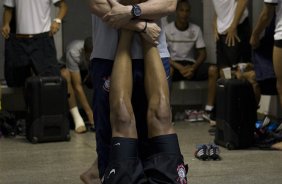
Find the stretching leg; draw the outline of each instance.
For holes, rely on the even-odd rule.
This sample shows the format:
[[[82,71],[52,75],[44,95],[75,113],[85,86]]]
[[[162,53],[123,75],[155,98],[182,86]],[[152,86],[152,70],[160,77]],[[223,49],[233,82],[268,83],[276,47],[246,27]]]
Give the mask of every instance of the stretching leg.
[[[110,116],[112,131],[112,137],[120,137],[137,138],[136,128],[134,115],[131,103],[132,89],[132,63],[130,53],[131,43],[133,32],[126,30],[121,30],[121,34],[115,59],[111,76],[110,97]]]

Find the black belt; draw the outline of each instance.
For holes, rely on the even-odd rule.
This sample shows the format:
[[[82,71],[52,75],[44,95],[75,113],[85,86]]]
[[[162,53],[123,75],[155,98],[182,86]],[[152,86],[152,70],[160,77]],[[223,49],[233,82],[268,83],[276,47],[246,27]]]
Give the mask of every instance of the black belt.
[[[33,34],[15,34],[16,39],[17,38],[28,39],[42,36],[49,35],[49,32],[43,32],[45,33]]]

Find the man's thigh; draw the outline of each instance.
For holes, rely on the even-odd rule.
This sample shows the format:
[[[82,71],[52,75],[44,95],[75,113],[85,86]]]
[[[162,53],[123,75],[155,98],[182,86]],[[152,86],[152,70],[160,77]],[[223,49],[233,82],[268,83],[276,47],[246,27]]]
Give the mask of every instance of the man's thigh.
[[[208,63],[202,63],[196,71],[195,70],[194,77],[193,76],[192,80],[200,81],[203,80],[207,80],[208,78],[209,67],[212,65]]]

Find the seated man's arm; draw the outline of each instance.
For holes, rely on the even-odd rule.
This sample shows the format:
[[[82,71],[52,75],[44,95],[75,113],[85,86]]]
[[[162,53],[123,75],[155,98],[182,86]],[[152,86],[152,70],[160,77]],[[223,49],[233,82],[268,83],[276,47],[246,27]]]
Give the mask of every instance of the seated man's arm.
[[[204,48],[198,48],[196,52],[197,56],[196,60],[192,67],[193,67],[194,70],[198,70],[196,69],[206,60],[207,52],[206,54],[206,49]]]

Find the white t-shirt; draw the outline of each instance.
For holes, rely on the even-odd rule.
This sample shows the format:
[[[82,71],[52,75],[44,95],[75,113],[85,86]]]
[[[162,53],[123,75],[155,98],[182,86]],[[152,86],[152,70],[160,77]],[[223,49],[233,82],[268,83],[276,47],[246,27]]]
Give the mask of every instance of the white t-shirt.
[[[201,48],[205,48],[205,44],[200,27],[192,23],[189,23],[189,27],[185,31],[181,31],[176,28],[175,23],[176,22],[172,22],[165,27],[165,30],[168,47],[171,57],[171,59],[176,60],[184,60],[188,61],[195,62],[195,50]]]
[[[92,14],[92,24],[93,28],[92,33],[93,31],[92,37],[94,41],[93,42],[93,51],[91,55],[91,59],[94,58],[106,59],[110,60],[114,60],[118,42],[118,34],[117,30],[112,28],[109,26],[98,17],[96,15]],[[134,36],[133,41],[131,48],[131,51],[132,59],[143,59],[143,55],[142,44],[138,34],[137,32]],[[160,37],[159,38],[159,42],[158,49],[160,53],[160,58],[169,57],[169,53],[167,49],[167,45],[166,43],[164,31],[161,31]],[[158,24],[162,29],[162,24],[159,20]]]
[[[235,12],[237,4],[237,0],[213,0],[213,2],[215,10],[217,17],[217,25],[218,33],[220,34],[224,34],[231,24],[235,15]],[[248,15],[248,9],[246,8],[243,13],[242,15],[239,23],[242,23]]]
[[[16,33],[19,34],[36,34],[50,31],[51,21],[51,15],[50,15],[52,3],[53,5],[61,0],[4,0],[4,6],[15,8],[16,14]]]
[[[276,13],[275,32],[274,39],[277,40],[282,40],[282,0],[264,0],[265,3],[269,3],[276,4]]]

